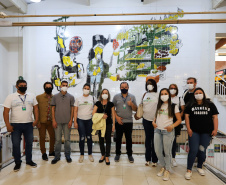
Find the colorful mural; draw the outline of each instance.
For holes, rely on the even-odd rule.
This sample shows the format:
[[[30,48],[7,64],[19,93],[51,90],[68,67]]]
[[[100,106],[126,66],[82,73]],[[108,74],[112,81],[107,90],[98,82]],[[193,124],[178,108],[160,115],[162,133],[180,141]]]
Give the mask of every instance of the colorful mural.
[[[109,35],[107,39],[103,34],[96,34],[92,36],[92,47],[89,51],[88,56],[87,66],[82,66],[85,64],[76,62],[76,57],[81,51],[83,46],[83,42],[82,38],[78,36],[74,36],[71,38],[68,51],[66,48],[65,41],[69,38],[65,36],[66,26],[56,26],[56,37],[53,38],[57,41],[56,50],[59,54],[60,58],[59,64],[52,66],[51,79],[55,86],[57,86],[59,91],[60,81],[65,80],[69,81],[69,87],[75,87],[82,79],[86,77],[86,82],[91,84],[91,91],[94,96],[98,96],[105,78],[108,78],[113,81],[134,81],[142,77],[144,81],[150,78],[155,79],[157,82],[165,79],[165,72],[167,69],[167,65],[171,64],[171,57],[178,55],[179,50],[182,46],[182,42],[179,38],[178,31],[178,27],[173,25],[159,24],[152,25],[144,25],[124,27],[114,36]],[[110,44],[112,44],[112,56],[110,57],[110,61],[104,61],[103,56],[105,52],[105,47]],[[176,20],[183,17],[183,10],[178,8],[180,14],[174,15],[164,16],[164,18],[159,18],[166,20]],[[62,21],[66,21],[69,17],[64,17],[53,21],[59,22]]]
[[[83,64],[76,61],[76,57],[82,49],[83,43],[82,38],[78,36],[75,36],[70,39],[69,48],[69,50],[66,49],[65,42],[68,38],[65,34],[66,30],[66,26],[57,26],[56,29],[56,37],[53,38],[57,41],[56,46],[56,50],[59,54],[60,60],[61,61],[57,62],[61,64],[59,66],[58,64],[53,66],[51,72],[51,79],[52,83],[56,86],[58,90],[60,90],[59,88],[61,84],[61,81],[65,80],[69,82],[69,87],[75,87],[80,81],[84,76],[83,74],[85,70]],[[69,18],[65,17],[54,20],[56,22],[61,22],[65,21]]]

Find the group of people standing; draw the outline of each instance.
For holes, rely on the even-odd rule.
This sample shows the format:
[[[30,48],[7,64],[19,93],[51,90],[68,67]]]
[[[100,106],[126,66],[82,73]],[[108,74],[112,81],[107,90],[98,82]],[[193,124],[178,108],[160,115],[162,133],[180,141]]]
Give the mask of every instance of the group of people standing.
[[[88,158],[91,162],[95,161],[92,155],[92,137],[93,125],[99,127],[98,134],[101,154],[100,163],[105,161],[106,165],[110,165],[111,135],[115,130],[116,144],[116,148],[115,163],[120,161],[122,137],[125,133],[126,141],[126,148],[129,162],[134,163],[132,147],[133,111],[137,112],[137,105],[135,96],[129,93],[129,84],[123,81],[120,85],[121,93],[115,95],[111,103],[109,89],[103,89],[100,94],[99,101],[94,97],[90,95],[90,85],[86,83],[83,87],[83,95],[75,99],[72,95],[67,92],[68,88],[68,81],[61,81],[61,90],[57,95],[52,95],[53,85],[50,81],[44,84],[44,93],[36,97],[32,94],[26,93],[27,87],[27,82],[23,80],[18,80],[16,84],[17,92],[12,94],[7,97],[4,103],[4,118],[8,132],[12,132],[13,154],[15,161],[14,171],[18,171],[21,166],[21,158],[20,149],[21,135],[23,134],[25,138],[25,142],[26,164],[34,167],[38,166],[32,160],[33,125],[39,128],[40,146],[43,160],[48,160],[45,147],[45,140],[46,130],[49,132],[50,140],[49,157],[55,157],[50,163],[55,164],[61,159],[62,131],[64,136],[64,150],[66,161],[72,163],[71,155],[70,138],[71,127],[74,119],[74,128],[79,130],[79,143],[80,153],[79,162],[82,163],[84,159],[84,151],[85,139],[87,139],[88,151]],[[200,175],[205,175],[202,166],[206,157],[206,149],[210,143],[211,137],[216,135],[218,128],[217,109],[213,103],[207,98],[202,88],[196,88],[197,82],[195,78],[192,77],[187,79],[188,90],[185,91],[182,97],[178,97],[178,88],[176,84],[170,84],[169,88],[164,88],[157,92],[157,85],[154,79],[148,79],[145,85],[146,91],[142,97],[141,104],[143,104],[143,124],[146,138],[145,141],[145,152],[146,166],[152,165],[153,167],[157,166],[158,160],[162,167],[157,176],[163,176],[163,180],[168,180],[170,175],[169,171],[172,165],[177,166],[175,158],[176,152],[176,136],[180,135],[181,122],[184,118],[187,128],[190,148],[188,156],[187,171],[185,175],[185,179],[190,179],[192,175],[192,167],[196,157],[198,157],[198,162],[197,169]],[[134,116],[136,120],[141,119],[136,113]],[[33,110],[35,119],[34,123],[32,118]],[[9,113],[11,109],[11,118],[9,122]],[[106,141],[106,146],[103,142]]]

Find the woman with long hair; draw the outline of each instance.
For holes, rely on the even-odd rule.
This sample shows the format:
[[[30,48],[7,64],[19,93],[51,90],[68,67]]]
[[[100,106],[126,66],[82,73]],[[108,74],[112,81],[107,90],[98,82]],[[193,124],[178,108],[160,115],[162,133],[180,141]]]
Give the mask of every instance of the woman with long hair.
[[[193,95],[192,100],[185,109],[185,121],[187,128],[189,143],[189,150],[187,162],[187,171],[184,178],[188,180],[191,179],[192,173],[192,167],[194,163],[194,162],[197,155],[198,160],[197,169],[198,173],[202,176],[206,175],[205,174],[204,170],[202,168],[204,162],[206,158],[206,150],[211,140],[212,136],[216,136],[217,135],[218,127],[218,115],[219,113],[214,103],[206,99],[205,91],[201,88],[196,88],[194,92],[194,97]]]
[[[155,118],[154,122],[153,120],[153,125],[155,129],[154,138],[154,145],[155,151],[161,166],[162,166],[161,170],[157,173],[157,176],[163,176],[163,180],[167,181],[168,179],[169,181],[169,171],[171,167],[172,157],[171,153],[173,141],[175,136],[174,135],[174,128],[180,124],[181,122],[181,118],[179,110],[177,105],[173,104],[171,104],[171,96],[169,91],[167,88],[163,88],[160,92],[157,107]],[[174,123],[173,119],[175,117],[176,117],[176,121]]]
[[[178,97],[178,86],[175,84],[171,84],[169,85],[169,89],[171,96],[171,102],[177,105],[180,111],[180,114],[183,121],[184,110],[185,108],[185,103],[183,99],[184,98]],[[176,153],[176,136],[177,138],[180,134],[182,125],[181,124],[176,127],[175,126],[174,132],[175,130],[175,137],[173,142],[172,151],[172,164],[175,168],[177,165],[177,163],[175,159]]]
[[[101,157],[99,161],[99,163],[102,163],[105,159],[106,165],[110,165],[109,156],[110,156],[111,142],[111,133],[115,131],[115,116],[114,105],[110,100],[110,94],[108,90],[109,89],[103,89],[100,95],[99,99],[96,103],[93,110],[93,115],[96,113],[104,113],[103,118],[101,119],[106,119],[106,126],[105,137],[101,137],[101,131],[98,132],[100,148],[102,156]],[[105,150],[104,142],[104,138],[106,141],[106,148]]]
[[[157,165],[158,159],[155,152],[154,147],[154,128],[152,124],[153,120],[154,120],[157,107],[158,99],[157,86],[156,81],[152,79],[148,79],[145,85],[145,87],[146,91],[142,97],[141,103],[143,104],[143,123],[145,134],[145,157],[146,161],[145,165],[148,166],[151,164],[149,163],[152,162],[151,165],[154,167],[158,166]],[[137,117],[137,114],[135,114],[135,119],[137,120],[141,118]]]

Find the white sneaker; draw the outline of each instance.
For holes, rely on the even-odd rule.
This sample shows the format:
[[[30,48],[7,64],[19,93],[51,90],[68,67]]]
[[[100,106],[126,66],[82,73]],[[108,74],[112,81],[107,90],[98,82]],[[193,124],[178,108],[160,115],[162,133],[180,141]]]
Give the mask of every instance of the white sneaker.
[[[173,167],[177,167],[177,163],[175,159],[176,158],[172,158],[172,163]]]
[[[157,174],[157,176],[161,177],[162,176],[163,176],[165,170],[166,169],[162,168],[161,169]]]
[[[92,155],[88,155],[89,160],[92,162],[94,162],[94,159]]]
[[[192,175],[192,172],[188,172],[188,170],[185,174],[185,178],[186,180],[190,180]]]
[[[80,155],[79,159],[79,163],[82,163],[84,159],[84,155]]]
[[[150,162],[148,161],[146,161],[145,166],[149,166],[150,164]]]
[[[205,176],[205,171],[201,168],[197,168],[198,173],[202,176]]]
[[[152,161],[152,165],[151,163],[152,167],[157,167],[157,163],[153,163]]]
[[[168,181],[169,179],[170,174],[169,171],[167,171],[165,170],[163,178],[164,181]]]

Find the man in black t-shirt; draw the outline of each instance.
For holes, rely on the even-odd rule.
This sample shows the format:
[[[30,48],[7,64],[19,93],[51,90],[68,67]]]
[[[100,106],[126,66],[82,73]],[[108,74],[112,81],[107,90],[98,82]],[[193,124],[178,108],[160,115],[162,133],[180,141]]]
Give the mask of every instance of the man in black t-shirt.
[[[189,77],[187,80],[187,87],[188,89],[184,91],[184,93],[182,96],[183,100],[184,98],[185,106],[188,104],[189,101],[190,103],[191,97],[195,96],[194,95],[194,91],[196,88],[197,83],[197,79],[193,77]]]

